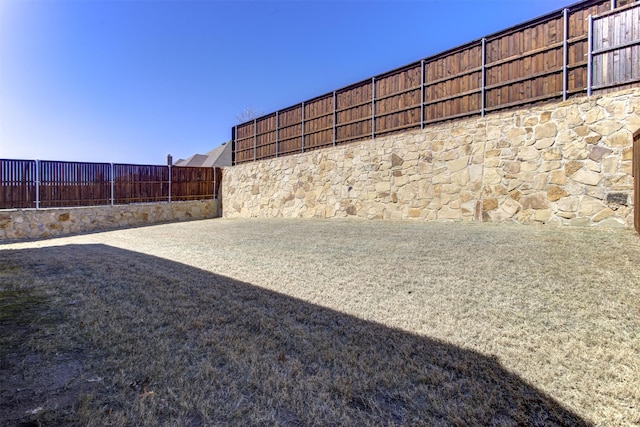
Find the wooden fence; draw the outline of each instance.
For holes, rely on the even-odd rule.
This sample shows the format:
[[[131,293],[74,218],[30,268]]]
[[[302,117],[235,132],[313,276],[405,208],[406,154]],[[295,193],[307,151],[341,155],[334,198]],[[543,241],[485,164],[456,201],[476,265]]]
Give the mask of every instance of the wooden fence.
[[[423,127],[432,123],[536,103],[559,99],[639,82],[640,37],[637,32],[640,4],[626,0],[586,0],[572,6],[389,72],[236,126],[232,129],[233,165],[241,163],[296,153]]]
[[[163,166],[120,164],[0,159],[0,209],[62,207],[178,201],[218,198],[222,172],[220,168]]]
[[[630,7],[602,14],[592,19],[590,26],[592,30],[592,48],[591,53],[592,57],[593,79],[589,89],[594,90],[608,88],[640,82],[640,6]]]

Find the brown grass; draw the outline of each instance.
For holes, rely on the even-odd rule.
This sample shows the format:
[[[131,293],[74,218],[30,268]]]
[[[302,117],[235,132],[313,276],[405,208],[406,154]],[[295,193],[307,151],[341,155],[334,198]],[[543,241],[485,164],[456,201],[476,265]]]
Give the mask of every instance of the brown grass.
[[[164,425],[627,425],[640,423],[640,238],[629,230],[571,229],[454,224],[295,220],[223,220],[216,219],[0,246],[0,398],[0,424]]]

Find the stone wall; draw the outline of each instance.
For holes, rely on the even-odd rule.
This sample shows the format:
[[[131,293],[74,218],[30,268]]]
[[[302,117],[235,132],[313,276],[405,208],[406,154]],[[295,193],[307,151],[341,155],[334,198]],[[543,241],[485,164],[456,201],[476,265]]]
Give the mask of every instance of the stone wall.
[[[32,238],[46,238],[78,233],[139,226],[165,222],[171,222],[219,217],[219,200],[203,200],[179,202],[87,207],[67,208],[24,209],[0,210],[0,240]]]
[[[564,102],[438,124],[424,129],[296,155],[244,164],[225,169],[222,187],[225,217],[337,217],[354,216],[373,219],[400,219],[542,223],[585,226],[592,225],[631,227],[633,222],[632,134],[640,127],[640,88],[605,95],[576,98]]]

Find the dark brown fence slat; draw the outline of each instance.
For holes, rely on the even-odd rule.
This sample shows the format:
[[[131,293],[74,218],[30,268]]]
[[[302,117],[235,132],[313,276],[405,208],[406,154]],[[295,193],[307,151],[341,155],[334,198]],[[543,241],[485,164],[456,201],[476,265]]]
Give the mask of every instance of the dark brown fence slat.
[[[298,105],[280,112],[278,116],[279,125],[278,136],[278,154],[301,152],[302,150],[302,105]]]
[[[274,113],[270,115],[256,120],[255,146],[256,148],[256,157],[263,158],[275,157],[276,153],[276,114]]]
[[[640,24],[640,8],[636,2],[618,0],[618,8],[611,12],[612,0],[585,0],[565,10],[556,11],[487,37],[408,65],[235,127],[233,132],[234,164],[301,152],[311,149],[352,142],[390,133],[420,128],[427,124],[537,103],[564,99],[569,96],[586,94],[588,88],[604,90],[616,87],[636,86],[640,81],[640,45],[636,42]],[[594,68],[602,74],[594,74],[593,85],[588,80],[587,64],[589,15],[607,29],[598,37],[616,44],[617,48],[605,52],[606,46],[595,45]]]
[[[375,135],[380,135],[414,127],[421,127],[421,97],[422,67],[421,63],[416,63],[405,68],[380,77],[376,79],[375,108]]]
[[[169,183],[169,166],[68,162],[0,159],[0,209],[63,207],[86,206],[170,201],[169,190],[171,186],[171,201],[218,199],[222,173],[221,168],[201,167],[171,167],[171,183]]]
[[[214,168],[206,167],[174,167],[171,168],[171,201],[201,200],[214,198]]]
[[[39,207],[64,207],[100,205],[109,204],[111,188],[110,164],[104,163],[91,163],[48,161],[39,161],[39,196],[40,202]]]
[[[371,138],[372,132],[372,98],[373,84],[370,80],[363,83],[357,84],[342,90],[336,94],[337,106],[336,122],[337,134],[337,142],[342,143]]]
[[[25,208],[34,208],[36,199],[35,189],[36,167],[36,162],[33,160],[20,160],[0,159],[0,209]]]
[[[304,103],[305,112],[304,116],[305,120],[304,126],[305,134],[305,150],[328,146],[333,144],[333,117],[333,94],[328,94],[324,96]]]
[[[169,168],[164,166],[123,164],[113,164],[114,178],[114,204],[121,204],[169,201]]]

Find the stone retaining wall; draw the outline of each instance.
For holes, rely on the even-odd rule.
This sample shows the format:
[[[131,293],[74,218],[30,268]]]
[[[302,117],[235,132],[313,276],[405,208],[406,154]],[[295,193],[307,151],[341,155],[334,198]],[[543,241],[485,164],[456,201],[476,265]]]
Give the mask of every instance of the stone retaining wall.
[[[632,135],[640,126],[640,88],[605,95],[576,98],[564,102],[434,125],[422,130],[387,136],[348,145],[225,168],[222,186],[225,217],[335,217],[354,216],[373,219],[400,219],[542,223],[585,226],[592,225],[631,227],[633,223]]]
[[[89,207],[3,210],[0,211],[0,240],[32,238],[46,238],[78,233],[154,224],[157,223],[214,218],[219,216],[219,200],[214,200],[194,201]]]

